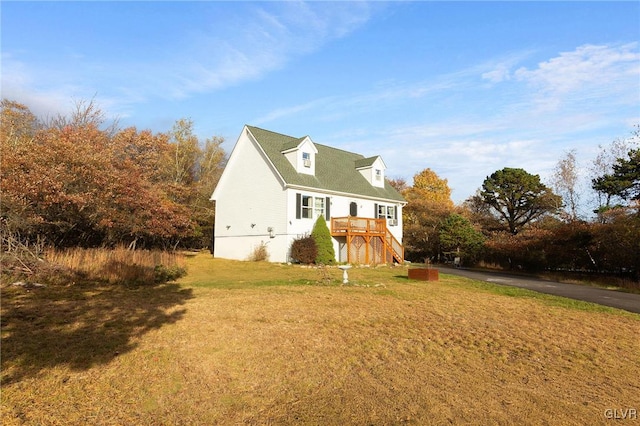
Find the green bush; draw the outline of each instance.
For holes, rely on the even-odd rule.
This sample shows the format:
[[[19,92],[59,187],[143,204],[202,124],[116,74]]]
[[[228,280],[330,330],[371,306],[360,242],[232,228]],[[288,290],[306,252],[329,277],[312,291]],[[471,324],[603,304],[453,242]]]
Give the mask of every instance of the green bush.
[[[317,220],[312,231],[311,236],[316,241],[317,253],[315,260],[315,264],[330,264],[335,263],[335,252],[333,246],[332,238],[324,217],[321,215]]]
[[[154,281],[157,283],[163,283],[174,280],[186,275],[186,268],[176,265],[171,266],[167,266],[160,264],[155,266],[154,271]]]
[[[313,263],[316,259],[318,251],[317,247],[316,242],[310,235],[305,237],[299,238],[294,240],[291,246],[291,256],[290,256],[293,261],[305,264],[309,264]]]

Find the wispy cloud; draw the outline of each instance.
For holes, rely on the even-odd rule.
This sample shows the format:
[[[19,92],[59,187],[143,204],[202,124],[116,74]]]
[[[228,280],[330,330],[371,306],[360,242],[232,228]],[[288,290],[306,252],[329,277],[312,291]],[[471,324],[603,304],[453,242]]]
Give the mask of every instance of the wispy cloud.
[[[461,92],[476,85],[471,77],[475,75],[475,71],[468,70],[437,76],[430,79],[417,82],[409,82],[387,81],[376,85],[368,91],[354,93],[346,92],[318,99],[314,99],[294,105],[279,107],[251,121],[255,123],[266,124],[307,114],[312,114],[315,120],[326,121],[345,120],[347,117],[366,114],[376,111],[392,109],[396,105],[404,105],[408,102],[415,102],[419,103],[429,99],[433,100],[449,94]]]
[[[364,25],[379,6],[363,2],[326,3],[322,2],[286,2],[240,3],[237,8],[223,8],[227,14],[222,18],[216,14],[218,5],[205,3],[203,9],[213,10],[211,25],[207,28],[191,28],[188,33],[175,34],[180,43],[175,43],[173,50],[162,51],[162,55],[141,50],[118,60],[104,59],[88,54],[74,60],[62,60],[39,67],[4,53],[2,78],[3,96],[18,96],[22,99],[32,99],[44,108],[60,104],[60,98],[69,99],[76,96],[84,98],[99,94],[101,104],[114,102],[115,109],[126,110],[128,105],[155,99],[176,100],[227,88],[247,81],[259,79],[267,74],[283,67],[293,59],[313,52],[327,43],[345,36]]]
[[[502,167],[522,167],[533,173],[548,174],[567,147],[578,143],[582,151],[588,151],[603,141],[596,136],[584,137],[585,132],[597,132],[617,121],[622,127],[628,120],[627,114],[638,114],[640,59],[637,43],[620,45],[578,46],[574,51],[561,53],[530,67],[521,65],[534,53],[527,50],[504,58],[475,65],[460,71],[413,83],[388,83],[374,87],[369,92],[352,93],[281,109],[263,119],[276,121],[288,116],[295,116],[306,122],[316,121],[330,116],[331,111],[342,111],[335,119],[346,123],[338,134],[327,135],[324,142],[366,154],[381,153],[391,170],[407,180],[414,172],[430,167],[449,179],[456,197],[468,196],[469,188],[479,187],[485,176]],[[379,113],[390,111],[395,104],[403,104],[404,110],[421,110],[423,115],[383,124],[357,119],[377,109]],[[444,115],[439,114],[451,97],[463,97],[459,111],[449,111]],[[368,152],[375,146],[376,152]]]
[[[612,104],[637,104],[640,97],[640,88],[637,83],[640,76],[640,53],[637,42],[620,45],[583,45],[570,52],[562,52],[558,56],[540,63],[532,69],[522,67],[513,72],[513,78],[526,84],[533,92],[533,99],[539,110],[551,112],[564,107],[578,106],[582,109],[587,102],[596,109],[598,101],[601,105],[610,108]]]
[[[33,113],[44,118],[50,118],[62,112],[70,110],[73,105],[74,100],[88,99],[95,95],[82,86],[80,82],[68,80],[61,80],[57,85],[49,85],[41,81],[38,72],[32,69],[25,63],[17,59],[9,53],[3,51],[2,56],[1,97],[7,99],[15,100],[28,105]]]
[[[617,46],[597,45],[586,45],[580,46],[573,51],[560,53],[559,56],[538,64],[537,68],[529,69],[522,67],[515,71],[514,77],[540,88],[545,93],[565,93],[582,90],[587,85],[593,85],[610,87],[614,84],[613,90],[620,90],[619,84],[623,79],[632,77],[637,78],[640,71],[640,55],[637,42]]]
[[[535,53],[529,50],[518,52],[514,52],[504,57],[495,59],[479,65],[478,68],[480,70],[481,78],[492,83],[499,83],[511,80],[513,76],[513,69],[518,66],[525,60]]]
[[[294,105],[289,107],[277,108],[265,115],[252,120],[252,124],[261,125],[266,124],[282,118],[289,117],[306,112],[307,111],[316,110],[320,108],[325,109],[330,105],[335,102],[335,98],[331,97],[316,99],[306,103]]]
[[[561,53],[530,68],[520,65],[534,53],[530,51],[514,53],[510,57],[485,62],[454,72],[415,82],[388,82],[372,87],[368,92],[348,93],[315,100],[308,100],[298,105],[281,107],[261,117],[259,121],[264,123],[294,116],[332,117],[332,111],[342,111],[336,120],[376,110],[384,110],[398,104],[436,113],[453,97],[463,97],[463,102],[456,103],[460,110],[451,112],[459,122],[478,120],[479,125],[471,126],[486,128],[486,122],[498,127],[486,130],[493,132],[516,126],[537,128],[542,116],[547,123],[574,129],[578,126],[591,126],[598,121],[598,116],[615,110],[618,105],[637,106],[640,95],[640,54],[637,43],[620,45],[580,46],[573,51]],[[404,126],[400,133],[417,129],[424,136],[432,133],[434,129],[423,124]],[[456,134],[457,128],[447,125],[446,132]],[[560,108],[564,109],[562,115],[552,113]],[[490,85],[482,85],[481,81],[488,81]],[[432,123],[437,129],[442,126]]]
[[[325,44],[353,32],[369,20],[372,12],[370,6],[363,2],[348,2],[328,5],[322,2],[265,2],[244,9],[245,14],[236,17],[213,32],[197,31],[187,41],[189,48],[183,53],[177,52],[174,56],[167,72],[159,74],[164,81],[164,92],[179,98],[222,89],[247,81],[258,79],[271,72],[280,69],[293,59],[313,52]]]

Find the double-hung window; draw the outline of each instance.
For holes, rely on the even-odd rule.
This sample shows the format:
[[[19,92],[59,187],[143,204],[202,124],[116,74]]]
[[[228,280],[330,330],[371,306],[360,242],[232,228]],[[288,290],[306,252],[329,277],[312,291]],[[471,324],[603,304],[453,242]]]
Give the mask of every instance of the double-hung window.
[[[384,204],[377,204],[376,207],[376,217],[378,218],[393,219],[397,219],[397,210],[396,206],[382,205]]]
[[[387,224],[391,226],[398,226],[398,211],[397,206],[384,205],[380,204],[375,204],[375,210],[376,218],[382,218],[387,220]]]
[[[323,197],[315,197],[314,200],[314,218],[316,218],[322,215],[325,215],[325,198]]]
[[[377,212],[377,218],[395,219],[395,210],[394,206],[392,206],[378,205]]]
[[[395,207],[393,206],[387,206],[386,211],[386,217],[389,219],[395,219]]]
[[[301,199],[300,217],[303,218],[313,218],[313,197],[309,196],[302,196]]]
[[[330,220],[330,199],[327,197],[313,196],[305,195],[298,193],[296,196],[296,219],[316,219],[322,215],[326,220]]]

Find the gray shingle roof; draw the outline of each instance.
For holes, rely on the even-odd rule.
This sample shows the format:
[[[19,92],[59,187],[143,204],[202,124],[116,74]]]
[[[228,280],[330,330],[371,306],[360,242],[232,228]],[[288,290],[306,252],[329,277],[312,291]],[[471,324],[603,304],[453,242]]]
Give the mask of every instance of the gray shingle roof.
[[[368,197],[404,202],[404,198],[385,179],[385,188],[373,187],[360,172],[356,170],[356,162],[360,168],[369,161],[373,162],[377,157],[366,158],[362,155],[314,143],[318,151],[315,157],[315,176],[298,173],[282,152],[283,150],[290,149],[298,145],[304,138],[297,138],[251,126],[246,126],[284,180],[286,184],[332,191]]]
[[[374,157],[364,158],[355,161],[355,165],[356,169],[358,168],[371,167],[375,161],[378,157],[379,156],[372,156]]]
[[[303,138],[296,138],[298,139],[293,138],[289,141],[283,144],[282,149],[282,151],[285,151],[296,148],[305,138],[306,137],[301,137]]]

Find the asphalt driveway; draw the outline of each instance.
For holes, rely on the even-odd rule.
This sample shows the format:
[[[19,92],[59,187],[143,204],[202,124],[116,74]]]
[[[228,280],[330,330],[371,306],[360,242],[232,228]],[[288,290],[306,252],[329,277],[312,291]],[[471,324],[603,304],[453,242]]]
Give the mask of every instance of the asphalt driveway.
[[[640,314],[640,294],[627,293],[599,288],[573,284],[562,283],[529,277],[525,277],[496,272],[489,272],[470,270],[462,268],[453,268],[438,266],[438,269],[445,274],[458,275],[477,280],[490,282],[495,284],[519,287],[535,291],[598,304],[625,310],[631,312]]]

